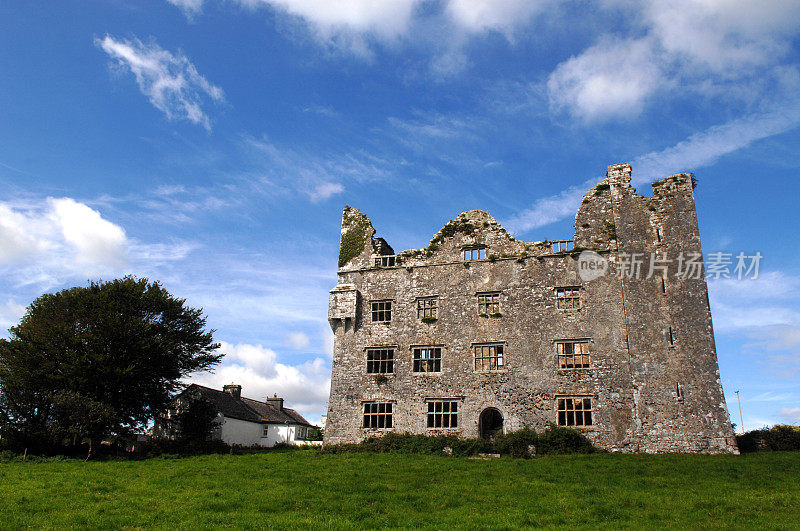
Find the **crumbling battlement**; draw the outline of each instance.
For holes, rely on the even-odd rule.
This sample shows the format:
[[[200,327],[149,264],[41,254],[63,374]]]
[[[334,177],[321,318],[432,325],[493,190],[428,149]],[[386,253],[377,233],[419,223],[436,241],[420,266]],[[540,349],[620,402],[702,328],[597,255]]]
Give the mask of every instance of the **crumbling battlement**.
[[[691,174],[676,174],[653,183],[653,197],[639,196],[630,183],[631,167],[627,164],[610,165],[608,175],[585,193],[575,219],[575,232],[571,239],[575,249],[554,250],[552,241],[526,242],[515,238],[488,213],[479,209],[463,212],[443,226],[432,238],[426,248],[404,250],[396,255],[395,265],[378,267],[413,267],[458,262],[464,249],[483,248],[487,250],[486,257],[493,260],[553,256],[570,252],[577,255],[581,250],[609,251],[615,248],[617,239],[613,202],[616,193],[618,202],[623,197],[639,202],[641,206],[654,213],[651,224],[655,230],[657,215],[676,207],[685,209],[688,205],[680,198],[691,195],[696,182]],[[356,208],[347,205],[343,211],[339,263],[340,272],[376,268],[374,257],[394,255],[394,251],[384,239],[375,237],[376,231],[368,217]]]
[[[349,205],[343,212],[337,287],[331,291],[329,318],[335,339],[326,442],[351,442],[392,431],[433,434],[452,433],[474,438],[497,429],[545,428],[549,422],[577,427],[603,449],[631,452],[736,452],[733,432],[721,389],[705,275],[684,278],[665,273],[620,274],[629,256],[675,258],[681,255],[702,255],[694,201],[695,178],[690,174],[673,175],[654,183],[652,197],[640,196],[632,186],[630,164],[609,165],[605,178],[585,193],[577,212],[572,240],[525,242],[512,237],[489,213],[478,210],[465,211],[443,226],[424,248],[397,252],[377,234],[368,217]],[[607,262],[607,273],[590,279],[582,275],[579,254],[590,249]]]

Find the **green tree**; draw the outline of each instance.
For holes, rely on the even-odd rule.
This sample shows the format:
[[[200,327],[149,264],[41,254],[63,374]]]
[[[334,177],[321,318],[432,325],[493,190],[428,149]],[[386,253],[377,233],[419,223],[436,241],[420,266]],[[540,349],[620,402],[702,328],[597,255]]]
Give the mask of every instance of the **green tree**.
[[[216,408],[209,402],[201,397],[188,397],[184,407],[180,409],[176,417],[178,429],[179,437],[184,440],[197,443],[205,441],[209,439],[213,432],[220,424],[217,414]]]
[[[181,388],[180,380],[188,374],[212,368],[223,356],[215,353],[219,345],[213,341],[213,330],[205,331],[206,321],[201,310],[186,306],[185,299],[175,298],[157,282],[126,277],[108,282],[91,282],[88,287],[78,287],[40,296],[28,308],[19,325],[10,329],[10,340],[0,340],[0,430],[5,440],[15,445],[41,449],[62,443],[64,435],[76,441],[87,437],[96,443],[99,438],[141,428],[167,405],[174,392]]]

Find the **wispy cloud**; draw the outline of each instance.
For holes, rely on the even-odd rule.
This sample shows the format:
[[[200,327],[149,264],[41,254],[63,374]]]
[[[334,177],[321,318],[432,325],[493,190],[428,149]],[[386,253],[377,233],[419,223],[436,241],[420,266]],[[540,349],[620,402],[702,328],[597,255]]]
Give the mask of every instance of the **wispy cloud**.
[[[583,196],[591,185],[595,184],[595,180],[589,180],[582,184],[570,187],[557,194],[539,199],[529,208],[506,220],[502,224],[516,233],[523,233],[555,222],[571,216],[575,217]]]
[[[135,38],[131,40],[119,39],[107,35],[102,39],[95,39],[95,43],[122,69],[130,70],[134,75],[141,91],[157,109],[161,111],[170,119],[185,119],[202,126],[210,131],[212,121],[203,109],[203,104],[206,99],[218,104],[224,101],[223,90],[206,80],[189,60],[180,52],[172,53],[159,47],[155,42],[146,44]]]
[[[261,175],[261,179],[304,195],[312,202],[320,202],[343,192],[347,181],[360,182],[385,179],[392,175],[392,169],[387,162],[367,153],[358,151],[343,153],[323,153],[298,150],[292,147],[276,144],[264,138],[256,138],[248,136],[242,142],[253,163],[253,169]]]
[[[753,114],[716,126],[695,134],[674,146],[642,155],[634,160],[635,170],[633,176],[636,182],[649,182],[665,175],[686,171],[692,171],[712,164],[725,155],[746,147],[759,140],[794,129],[800,125],[800,98],[781,107],[766,112]]]

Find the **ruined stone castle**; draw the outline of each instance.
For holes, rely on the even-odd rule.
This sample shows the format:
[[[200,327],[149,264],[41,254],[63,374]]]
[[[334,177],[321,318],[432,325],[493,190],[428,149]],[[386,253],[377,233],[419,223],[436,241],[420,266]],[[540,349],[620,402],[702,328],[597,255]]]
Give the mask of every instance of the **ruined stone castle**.
[[[354,442],[390,431],[429,434],[454,433],[464,437],[479,437],[526,428],[541,430],[551,423],[581,430],[599,447],[623,452],[736,452],[734,435],[721,388],[694,199],[695,180],[691,174],[673,175],[653,184],[653,197],[640,196],[631,185],[629,164],[610,165],[605,178],[583,196],[572,239],[529,243],[515,239],[489,214],[476,210],[464,212],[441,228],[426,248],[395,253],[386,241],[376,236],[369,218],[353,207],[344,208],[337,285],[330,293],[329,320],[335,336],[330,400],[325,433],[325,443]]]

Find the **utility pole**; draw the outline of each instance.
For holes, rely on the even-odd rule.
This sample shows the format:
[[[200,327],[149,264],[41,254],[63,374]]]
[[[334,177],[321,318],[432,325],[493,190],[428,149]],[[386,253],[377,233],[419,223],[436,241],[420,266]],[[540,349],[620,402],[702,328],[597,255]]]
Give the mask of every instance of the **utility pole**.
[[[737,396],[737,400],[739,408],[740,416],[740,421],[741,433],[744,434],[744,429],[742,413],[740,397],[739,396],[739,390],[736,390],[735,392]]]

